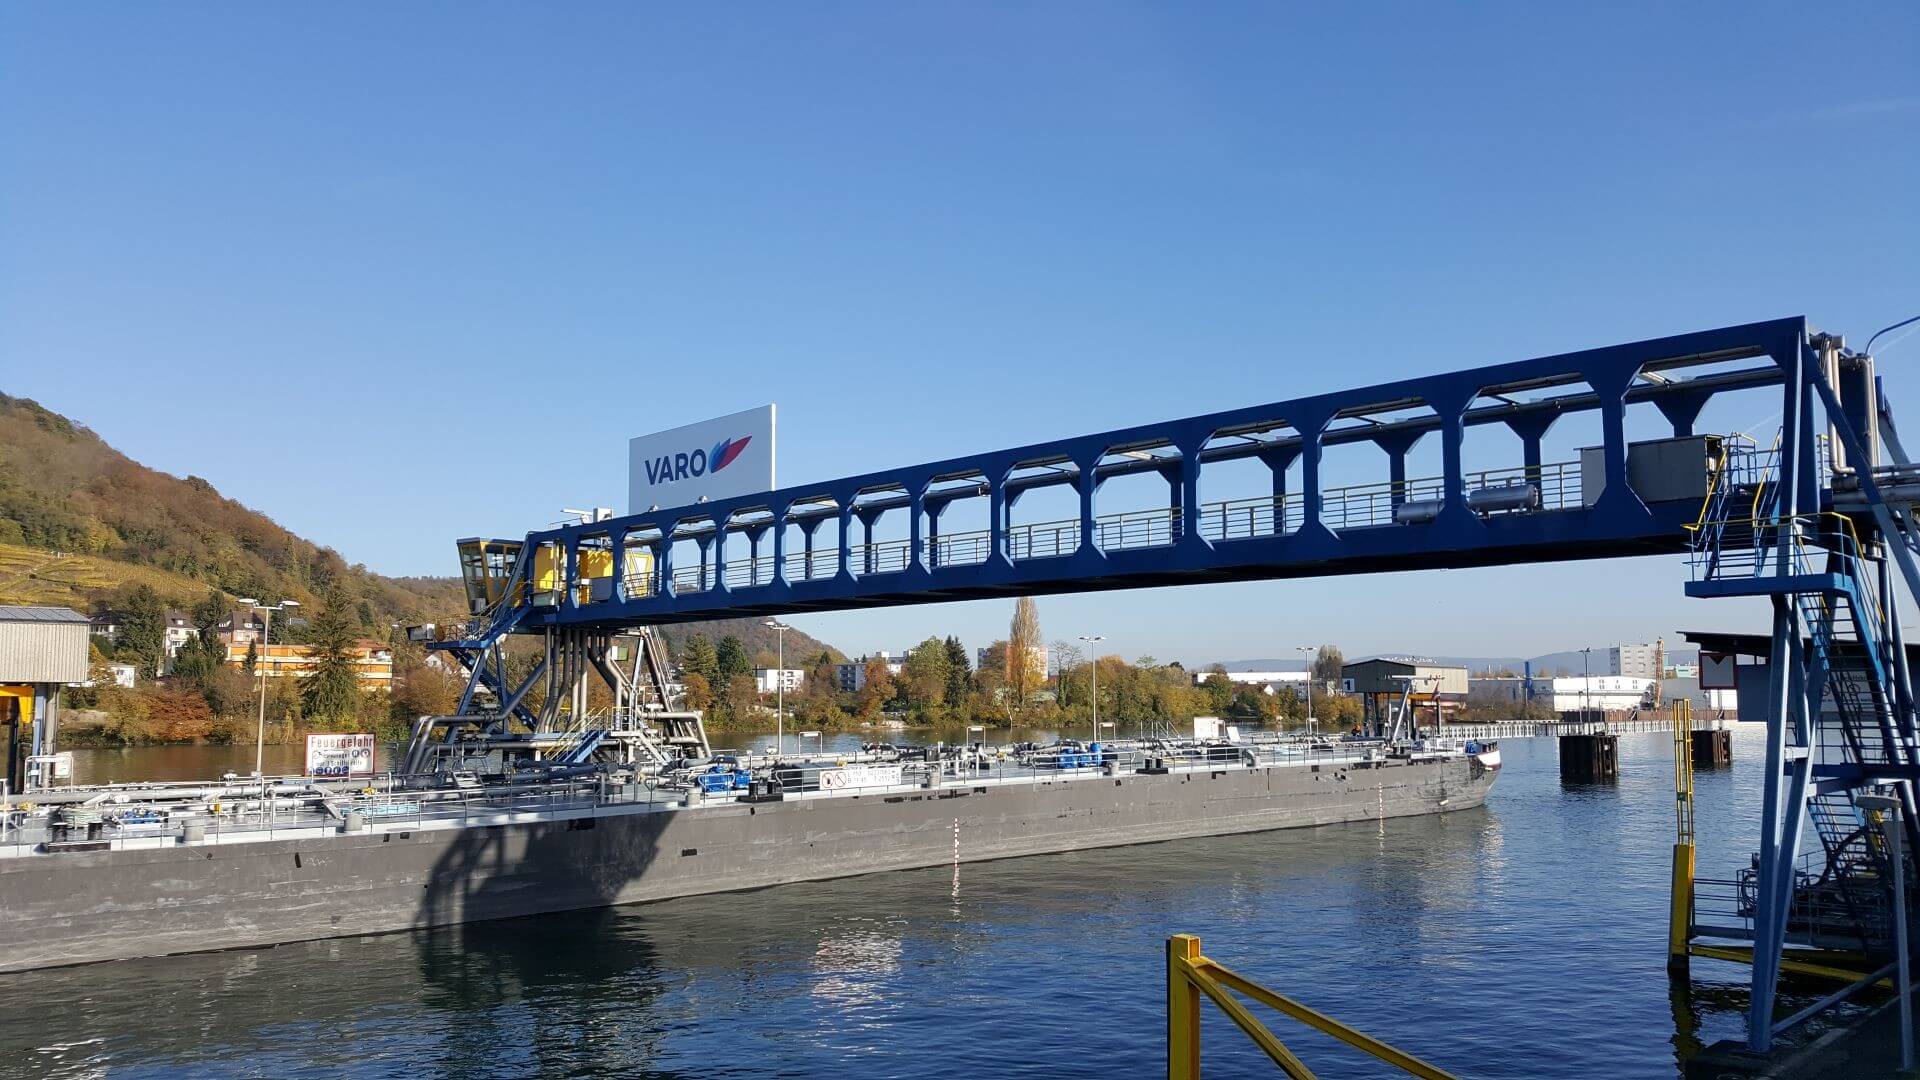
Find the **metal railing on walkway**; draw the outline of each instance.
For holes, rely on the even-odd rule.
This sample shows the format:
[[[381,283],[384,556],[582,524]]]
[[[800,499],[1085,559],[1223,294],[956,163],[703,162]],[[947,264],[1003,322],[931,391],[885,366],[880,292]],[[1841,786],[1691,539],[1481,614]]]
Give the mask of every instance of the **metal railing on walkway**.
[[[1197,1080],[1200,1075],[1201,998],[1209,998],[1272,1059],[1282,1072],[1295,1080],[1312,1080],[1316,1075],[1233,995],[1240,994],[1334,1038],[1406,1074],[1429,1080],[1455,1080],[1454,1075],[1244,977],[1202,955],[1199,937],[1180,933],[1167,939],[1168,1015],[1168,1080]]]

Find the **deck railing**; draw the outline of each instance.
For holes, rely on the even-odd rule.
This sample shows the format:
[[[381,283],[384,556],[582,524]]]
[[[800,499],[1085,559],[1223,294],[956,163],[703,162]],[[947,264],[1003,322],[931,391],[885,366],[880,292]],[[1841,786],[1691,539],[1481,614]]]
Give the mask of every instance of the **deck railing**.
[[[1233,994],[1242,995],[1353,1047],[1402,1073],[1428,1080],[1456,1080],[1450,1073],[1248,979],[1201,954],[1199,937],[1178,933],[1167,940],[1167,1039],[1169,1080],[1198,1080],[1201,1072],[1201,1001],[1210,998],[1287,1076],[1299,1080],[1311,1080],[1316,1075]]]

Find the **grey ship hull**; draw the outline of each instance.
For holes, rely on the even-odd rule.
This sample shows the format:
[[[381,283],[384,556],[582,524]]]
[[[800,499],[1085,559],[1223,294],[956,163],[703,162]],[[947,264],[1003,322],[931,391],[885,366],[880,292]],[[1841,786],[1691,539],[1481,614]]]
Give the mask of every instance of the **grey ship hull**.
[[[217,843],[174,843],[153,848],[0,858],[0,972],[377,933],[948,864],[1189,838],[1446,812],[1480,806],[1497,774],[1469,758],[1365,765],[1285,766],[1138,774],[751,803],[727,802],[670,810],[609,806],[494,824],[441,827],[389,825],[353,834],[315,830],[299,838]]]

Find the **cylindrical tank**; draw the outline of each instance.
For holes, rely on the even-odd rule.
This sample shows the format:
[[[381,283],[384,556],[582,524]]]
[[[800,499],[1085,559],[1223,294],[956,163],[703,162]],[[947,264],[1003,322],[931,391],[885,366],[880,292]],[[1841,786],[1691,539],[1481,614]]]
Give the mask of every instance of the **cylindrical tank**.
[[[1469,508],[1478,513],[1536,509],[1539,504],[1539,493],[1537,487],[1530,483],[1514,484],[1479,488],[1467,493],[1466,501]]]
[[[1394,509],[1393,520],[1395,524],[1409,524],[1430,522],[1437,518],[1444,504],[1441,500],[1418,500],[1404,502]]]

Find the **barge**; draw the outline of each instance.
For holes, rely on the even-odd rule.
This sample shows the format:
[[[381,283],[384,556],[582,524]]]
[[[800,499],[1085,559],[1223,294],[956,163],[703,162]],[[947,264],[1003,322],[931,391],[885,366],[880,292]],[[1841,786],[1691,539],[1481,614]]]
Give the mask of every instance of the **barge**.
[[[1449,812],[1481,806],[1498,773],[1497,747],[1395,745],[1376,740],[1318,746],[1281,740],[1255,745],[1165,744],[1081,748],[1077,755],[974,752],[915,761],[835,763],[714,758],[673,771],[601,771],[528,783],[452,783],[426,789],[377,784],[363,789],[258,780],[201,786],[174,800],[152,788],[78,795],[75,814],[9,812],[7,836],[0,838],[0,972],[415,929],[915,868],[1189,838]]]

